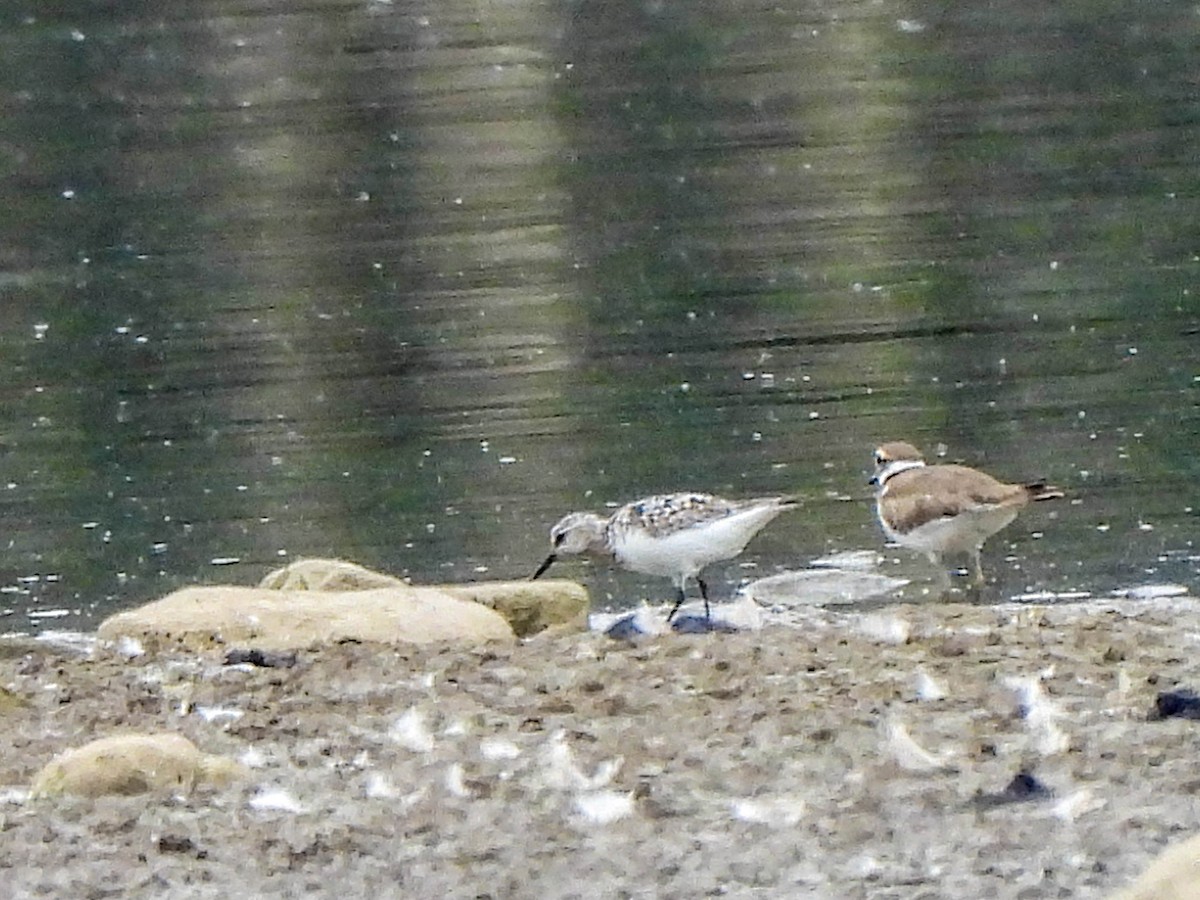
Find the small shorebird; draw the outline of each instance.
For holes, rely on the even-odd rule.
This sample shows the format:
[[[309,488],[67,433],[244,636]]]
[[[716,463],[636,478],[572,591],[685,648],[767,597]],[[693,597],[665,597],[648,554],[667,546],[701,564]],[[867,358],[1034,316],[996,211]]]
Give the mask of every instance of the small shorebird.
[[[1046,483],[1010,484],[1001,482],[981,471],[960,465],[927,465],[920,451],[906,441],[882,444],[875,452],[875,473],[870,482],[877,486],[876,509],[878,518],[887,538],[903,546],[926,553],[935,564],[941,564],[946,555],[967,554],[971,561],[972,584],[978,586],[984,582],[980,558],[981,547],[989,537],[1008,525],[1028,502],[1062,498],[1063,491]]]
[[[706,584],[698,575],[708,564],[737,557],[753,537],[780,513],[799,504],[795,497],[781,496],[732,501],[708,494],[685,492],[651,496],[624,505],[607,518],[588,512],[572,512],[551,528],[552,551],[531,578],[538,579],[562,554],[582,554],[613,561],[624,568],[644,574],[673,577],[677,590],[676,603],[666,618],[669,623],[684,602],[687,579],[696,578],[705,606],[706,618],[711,618]]]

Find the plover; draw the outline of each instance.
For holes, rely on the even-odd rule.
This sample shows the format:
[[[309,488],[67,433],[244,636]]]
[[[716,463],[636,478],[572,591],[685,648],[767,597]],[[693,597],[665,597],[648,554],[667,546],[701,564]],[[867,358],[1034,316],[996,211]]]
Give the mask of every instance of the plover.
[[[970,559],[972,583],[977,586],[984,582],[979,554],[985,541],[1013,521],[1020,510],[1030,502],[1062,498],[1064,491],[1043,482],[1020,484],[1003,483],[983,472],[965,466],[950,464],[927,465],[920,451],[907,442],[888,442],[879,447],[875,454],[875,473],[870,482],[877,486],[876,509],[879,521],[887,537],[902,546],[926,553],[935,564],[942,564],[945,556],[965,553]]]
[[[784,496],[731,500],[704,493],[685,492],[650,496],[624,505],[607,518],[588,512],[571,512],[551,528],[552,551],[531,578],[538,578],[563,554],[584,554],[611,561],[638,573],[673,577],[677,589],[676,602],[666,618],[669,623],[686,599],[686,580],[696,578],[704,602],[706,617],[711,619],[707,586],[699,574],[707,565],[736,557],[762,528],[784,511],[799,505],[796,497]]]

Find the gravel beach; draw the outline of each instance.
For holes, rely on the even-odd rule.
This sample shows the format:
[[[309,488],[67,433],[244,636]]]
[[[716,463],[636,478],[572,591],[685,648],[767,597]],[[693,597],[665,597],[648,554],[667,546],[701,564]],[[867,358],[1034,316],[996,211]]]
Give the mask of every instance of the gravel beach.
[[[761,630],[689,636],[669,634],[622,643],[594,633],[548,636],[482,649],[406,649],[354,642],[301,652],[291,667],[228,666],[217,656],[124,656],[101,646],[84,656],[48,642],[6,643],[0,665],[5,688],[0,860],[7,897],[536,897],[1101,898],[1128,883],[1164,847],[1200,830],[1200,777],[1195,773],[1200,721],[1151,717],[1159,693],[1200,685],[1200,605],[1188,597],[1040,606],[903,605],[862,613],[814,610],[769,616]],[[250,767],[251,778],[232,787],[126,797],[28,799],[25,791],[38,770],[60,751],[121,731],[171,731]]]

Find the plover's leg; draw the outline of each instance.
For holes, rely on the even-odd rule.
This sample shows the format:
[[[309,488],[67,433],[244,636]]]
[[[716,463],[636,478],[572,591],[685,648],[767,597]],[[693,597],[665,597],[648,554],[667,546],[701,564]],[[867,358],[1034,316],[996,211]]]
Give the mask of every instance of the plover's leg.
[[[973,585],[977,587],[983,587],[985,580],[981,565],[981,548],[978,547],[969,552],[972,566],[971,576]]]
[[[706,620],[711,621],[711,616],[709,600],[707,593],[707,586],[703,579],[697,577],[697,581],[702,597],[704,601]]]
[[[938,574],[936,582],[936,586],[943,591],[950,591],[953,587],[953,570],[948,566],[947,561],[939,554],[935,552],[929,552],[928,557],[935,567]]]
[[[677,597],[676,602],[667,617],[666,621],[670,623],[673,618],[685,601],[686,597],[684,588],[681,584],[677,586]]]

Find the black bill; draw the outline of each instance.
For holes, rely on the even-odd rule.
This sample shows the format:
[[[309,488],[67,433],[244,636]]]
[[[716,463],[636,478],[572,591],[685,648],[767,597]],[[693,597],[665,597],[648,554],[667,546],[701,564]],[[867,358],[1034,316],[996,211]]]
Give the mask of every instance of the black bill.
[[[544,574],[555,561],[557,557],[555,553],[551,553],[532,575],[530,580],[535,580]]]

